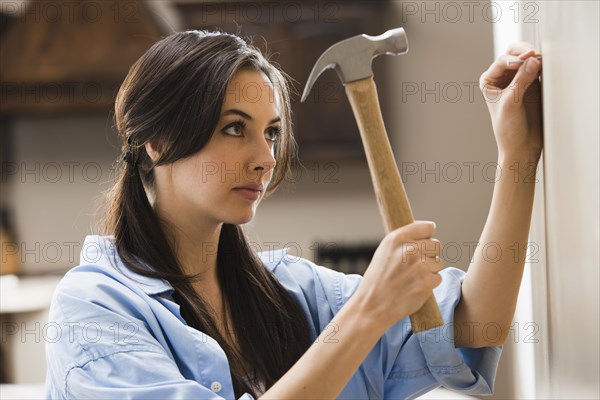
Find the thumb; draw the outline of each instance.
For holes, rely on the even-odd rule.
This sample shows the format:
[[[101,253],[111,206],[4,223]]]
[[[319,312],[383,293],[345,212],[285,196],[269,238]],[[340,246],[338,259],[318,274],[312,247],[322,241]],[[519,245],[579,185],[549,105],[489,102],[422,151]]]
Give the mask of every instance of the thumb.
[[[541,65],[541,61],[534,57],[529,57],[519,69],[512,82],[509,88],[513,93],[513,98],[519,101],[519,103],[522,102],[526,92],[529,87],[534,81],[538,79]]]

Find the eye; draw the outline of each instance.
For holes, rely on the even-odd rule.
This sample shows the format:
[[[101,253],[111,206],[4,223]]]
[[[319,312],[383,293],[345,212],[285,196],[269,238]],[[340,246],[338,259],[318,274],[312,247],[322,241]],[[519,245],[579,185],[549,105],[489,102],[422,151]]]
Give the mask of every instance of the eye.
[[[265,136],[266,136],[268,140],[275,142],[276,141],[280,138],[281,134],[281,127],[277,126],[275,127],[271,127],[267,129]]]
[[[241,136],[243,135],[243,131],[246,126],[245,122],[241,120],[230,123],[222,129],[222,132],[229,135],[236,136]]]

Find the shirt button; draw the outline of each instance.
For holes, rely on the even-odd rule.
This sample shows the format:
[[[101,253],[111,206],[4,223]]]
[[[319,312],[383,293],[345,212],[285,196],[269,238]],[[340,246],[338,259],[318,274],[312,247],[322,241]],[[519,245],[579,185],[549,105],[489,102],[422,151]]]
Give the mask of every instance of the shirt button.
[[[217,392],[221,391],[222,387],[221,383],[217,381],[215,381],[211,383],[211,390],[216,393],[219,393]]]

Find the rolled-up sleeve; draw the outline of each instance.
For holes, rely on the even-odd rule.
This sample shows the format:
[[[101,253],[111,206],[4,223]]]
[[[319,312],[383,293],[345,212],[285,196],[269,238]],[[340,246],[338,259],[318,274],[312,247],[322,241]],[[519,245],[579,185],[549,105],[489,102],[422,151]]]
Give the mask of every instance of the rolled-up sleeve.
[[[467,394],[491,395],[502,346],[471,349],[454,347],[454,311],[461,297],[461,286],[466,272],[451,266],[441,271],[442,283],[434,289],[434,294],[445,322],[443,326],[423,332],[416,333],[412,332],[410,320],[406,317],[388,329],[365,359],[342,393],[339,398],[357,398],[357,395],[372,398],[400,399],[417,397],[437,387],[441,386]],[[284,276],[290,272],[302,289],[287,288],[293,293],[298,293],[298,297],[312,319],[317,336],[355,293],[362,280],[362,275],[345,275],[305,260],[288,263],[287,268],[275,270],[283,281],[290,281]]]
[[[454,341],[454,311],[461,297],[461,285],[466,273],[456,268],[447,268],[441,271],[442,283],[433,291],[445,324],[439,327],[416,333],[409,330],[410,323],[406,318],[391,329],[385,336],[406,335],[386,382],[386,398],[399,398],[416,397],[436,387],[442,386],[465,394],[488,395],[492,393],[497,368],[503,346],[479,348],[456,348]]]

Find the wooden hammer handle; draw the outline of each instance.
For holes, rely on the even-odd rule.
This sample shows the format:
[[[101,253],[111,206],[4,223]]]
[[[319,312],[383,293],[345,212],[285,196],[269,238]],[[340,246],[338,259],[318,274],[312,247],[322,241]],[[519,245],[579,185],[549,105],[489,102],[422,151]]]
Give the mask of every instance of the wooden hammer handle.
[[[360,131],[380,211],[388,233],[400,227],[414,222],[412,211],[393,155],[383,121],[374,80],[370,77],[346,84],[345,89]],[[420,310],[410,316],[413,332],[419,332],[443,325],[444,322],[432,292]]]

